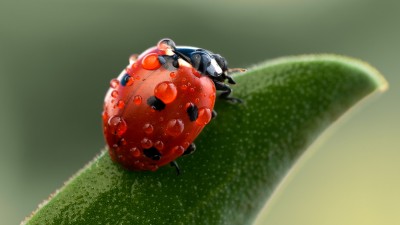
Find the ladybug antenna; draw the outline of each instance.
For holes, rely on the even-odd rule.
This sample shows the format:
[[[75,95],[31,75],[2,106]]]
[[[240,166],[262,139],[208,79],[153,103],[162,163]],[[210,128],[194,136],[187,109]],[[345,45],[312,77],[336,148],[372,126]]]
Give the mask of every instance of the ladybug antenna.
[[[248,69],[240,68],[230,68],[226,71],[229,73],[242,72],[246,72],[247,70]]]

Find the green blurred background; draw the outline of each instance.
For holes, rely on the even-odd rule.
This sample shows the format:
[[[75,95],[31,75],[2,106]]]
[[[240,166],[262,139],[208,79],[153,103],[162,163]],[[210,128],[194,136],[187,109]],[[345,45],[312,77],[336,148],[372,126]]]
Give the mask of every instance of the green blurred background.
[[[66,180],[99,152],[104,145],[100,120],[103,97],[109,85],[109,80],[117,75],[127,63],[130,54],[141,52],[164,37],[171,37],[177,44],[197,46],[213,50],[225,56],[233,67],[247,67],[262,61],[282,56],[310,53],[332,53],[348,55],[368,61],[382,72],[390,82],[390,90],[364,106],[343,123],[339,123],[317,149],[308,153],[281,187],[279,194],[274,197],[268,213],[259,218],[260,224],[348,225],[399,224],[400,220],[400,118],[400,80],[399,74],[400,32],[400,4],[395,1],[360,0],[312,0],[184,1],[91,1],[0,1],[0,224],[17,224]]]

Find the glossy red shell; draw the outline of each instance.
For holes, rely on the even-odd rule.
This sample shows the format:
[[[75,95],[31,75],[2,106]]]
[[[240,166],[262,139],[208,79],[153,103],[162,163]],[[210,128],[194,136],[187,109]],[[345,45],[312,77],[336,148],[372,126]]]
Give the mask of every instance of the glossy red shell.
[[[186,148],[192,143],[211,118],[211,113],[214,106],[216,89],[212,80],[205,76],[199,76],[198,72],[189,64],[180,59],[178,69],[171,71],[166,69],[156,60],[156,56],[168,54],[167,50],[154,47],[144,52],[121,73],[118,77],[110,82],[110,88],[105,96],[103,118],[104,135],[108,145],[111,158],[126,168],[134,170],[156,170],[161,166],[167,164],[181,156]],[[153,95],[165,102],[165,108],[161,110],[154,110],[147,102]],[[186,108],[192,104],[197,106],[200,115],[196,121],[191,121]],[[155,148],[162,156],[156,160],[144,155],[144,149]],[[124,87],[122,79],[126,79]],[[126,74],[130,75],[127,79]]]

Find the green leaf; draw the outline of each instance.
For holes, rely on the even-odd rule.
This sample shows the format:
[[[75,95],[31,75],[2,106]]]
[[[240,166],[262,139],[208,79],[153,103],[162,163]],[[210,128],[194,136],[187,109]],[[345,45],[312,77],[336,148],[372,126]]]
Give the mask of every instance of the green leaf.
[[[196,141],[198,151],[194,154],[178,160],[183,174],[177,176],[173,168],[166,166],[155,172],[135,172],[123,170],[111,161],[107,153],[103,152],[69,181],[24,222],[28,224],[191,224],[251,224],[258,212],[265,203],[277,184],[296,160],[319,134],[354,104],[372,92],[386,89],[386,81],[376,70],[364,63],[350,58],[328,55],[313,55],[284,58],[265,63],[235,77],[238,83],[234,88],[234,96],[244,99],[245,103],[240,105],[219,101],[216,106],[218,117],[207,126]]]

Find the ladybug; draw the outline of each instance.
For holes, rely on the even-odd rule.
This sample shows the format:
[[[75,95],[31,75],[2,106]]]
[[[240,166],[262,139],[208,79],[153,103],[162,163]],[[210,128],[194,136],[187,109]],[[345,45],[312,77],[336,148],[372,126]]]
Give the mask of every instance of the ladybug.
[[[236,83],[227,73],[237,69],[228,69],[226,60],[221,56],[204,49],[194,47],[178,46],[170,39],[162,39],[156,46],[149,49],[138,56],[134,55],[130,57],[130,63],[117,78],[110,81],[110,87],[105,97],[104,104],[104,110],[102,115],[104,134],[112,160],[121,164],[124,168],[134,170],[149,170],[154,171],[167,164],[174,166],[179,174],[179,168],[175,160],[181,156],[193,153],[196,148],[193,142],[202,130],[217,114],[213,109],[216,98],[216,91],[223,91],[218,97],[237,103],[241,100],[230,96],[232,89],[227,85]]]

